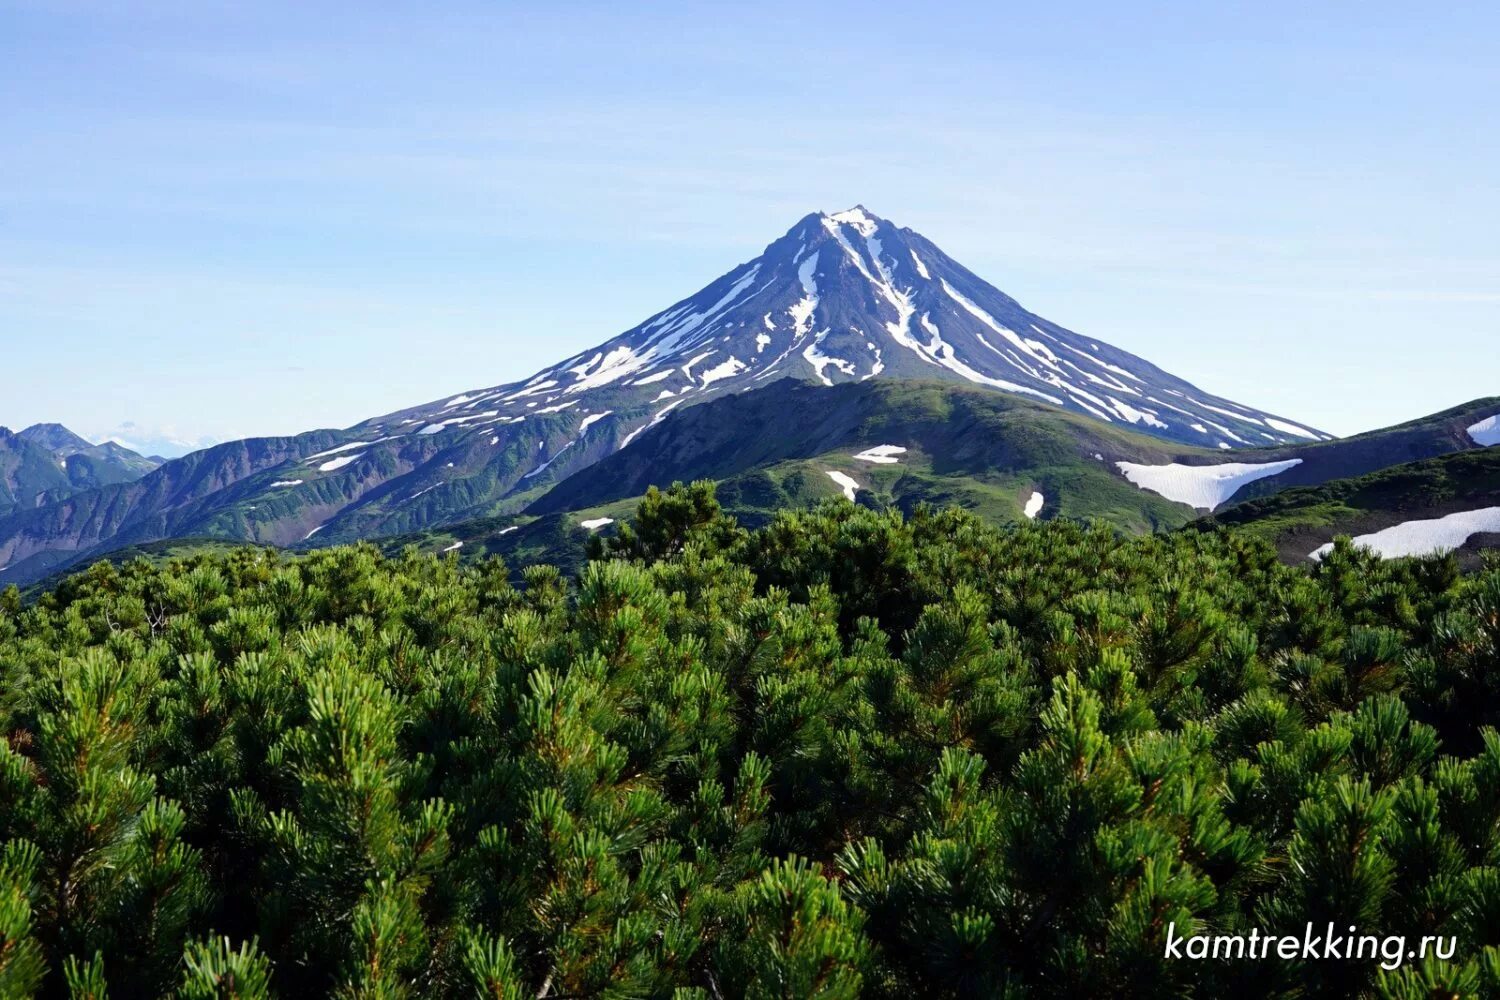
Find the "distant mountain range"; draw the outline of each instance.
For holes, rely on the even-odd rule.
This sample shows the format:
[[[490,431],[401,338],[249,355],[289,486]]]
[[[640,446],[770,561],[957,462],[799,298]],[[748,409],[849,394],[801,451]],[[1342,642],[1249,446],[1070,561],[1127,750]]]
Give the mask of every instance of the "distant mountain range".
[[[1468,430],[1500,412],[1500,400],[1481,401],[1386,431],[1339,441],[1305,424],[1215,396],[1120,348],[1075,333],[1026,310],[915,233],[858,208],[804,217],[759,256],[618,336],[515,383],[471,390],[336,430],[226,443],[167,462],[145,475],[97,482],[65,493],[42,491],[0,513],[0,580],[28,580],[121,547],[189,536],[293,546],[378,538],[445,538],[465,524],[487,524],[514,546],[546,524],[569,524],[567,513],[624,503],[652,484],[708,476],[748,516],[833,495],[907,507],[921,501],[961,503],[1001,520],[1059,516],[1103,518],[1129,531],[1173,527],[1238,500],[1482,446],[1485,432]]]
[[[162,465],[162,460],[142,456],[112,441],[95,445],[59,424],[35,424],[16,433],[0,426],[0,516],[20,510],[33,509],[89,489],[133,481]]]

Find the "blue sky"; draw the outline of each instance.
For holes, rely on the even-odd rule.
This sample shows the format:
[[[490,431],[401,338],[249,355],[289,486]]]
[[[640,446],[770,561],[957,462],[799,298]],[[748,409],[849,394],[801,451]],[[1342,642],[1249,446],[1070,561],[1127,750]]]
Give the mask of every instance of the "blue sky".
[[[52,420],[153,448],[341,425],[471,387],[506,382],[616,334],[757,253],[807,211],[864,205],[923,234],[1037,313],[1141,355],[1213,392],[1342,434],[1371,428],[1500,391],[1500,66],[1495,5],[1324,4],[909,4],[257,3],[10,0],[0,21],[0,425]]]

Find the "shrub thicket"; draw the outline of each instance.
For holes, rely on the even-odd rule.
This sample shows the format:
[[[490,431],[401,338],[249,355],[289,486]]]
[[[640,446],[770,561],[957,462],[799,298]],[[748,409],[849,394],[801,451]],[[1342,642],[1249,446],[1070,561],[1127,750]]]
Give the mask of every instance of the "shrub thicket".
[[[1494,995],[1500,978],[1500,567],[1463,577],[1447,558],[1382,562],[1343,545],[1316,568],[1284,567],[1267,545],[1224,532],[1121,539],[1108,530],[1060,523],[997,531],[960,512],[876,513],[848,503],[783,516],[751,533],[724,519],[704,485],[653,495],[574,581],[536,565],[514,586],[504,566],[352,546],[292,557],[258,549],[170,564],[97,565],[26,607],[12,589],[0,606],[0,996],[72,996],[911,997]],[[1372,962],[1164,961],[1165,932],[1300,929],[1307,920],[1357,924],[1363,934],[1457,935],[1459,954],[1385,974]]]

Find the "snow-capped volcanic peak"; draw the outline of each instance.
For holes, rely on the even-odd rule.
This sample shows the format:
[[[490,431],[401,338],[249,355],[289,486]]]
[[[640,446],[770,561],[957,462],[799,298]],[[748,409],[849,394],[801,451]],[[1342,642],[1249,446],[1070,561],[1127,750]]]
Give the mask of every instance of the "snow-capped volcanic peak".
[[[808,214],[758,256],[630,330],[519,383],[471,391],[370,423],[386,429],[470,431],[579,403],[575,416],[612,412],[620,445],[665,417],[669,410],[722,394],[759,388],[774,379],[793,378],[824,385],[891,376],[949,379],[1015,394],[1173,440],[1211,448],[1264,447],[1328,437],[1301,425],[1209,394],[1131,354],[1098,340],[1078,335],[1033,313],[959,264],[926,238],[857,206],[842,212]]]

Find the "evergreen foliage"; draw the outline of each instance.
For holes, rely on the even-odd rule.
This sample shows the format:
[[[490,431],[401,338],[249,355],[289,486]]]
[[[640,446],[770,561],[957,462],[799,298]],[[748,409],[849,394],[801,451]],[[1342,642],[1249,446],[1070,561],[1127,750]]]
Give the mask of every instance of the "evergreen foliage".
[[[1448,557],[1384,562],[1342,543],[1317,567],[1285,567],[1266,542],[1224,530],[1133,538],[1069,522],[996,529],[961,511],[877,511],[841,501],[745,531],[720,512],[708,484],[649,494],[632,525],[600,541],[575,580],[547,566],[526,567],[518,587],[504,565],[342,546],[294,558],[253,548],[170,563],[96,564],[27,606],[10,590],[0,609],[0,997],[679,997],[1435,997],[1500,994],[1500,565],[1463,576]],[[1307,922],[1357,925],[1361,934],[1456,935],[1458,952],[1386,973],[1374,962],[1164,960],[1166,927],[1181,933],[1298,932]]]

